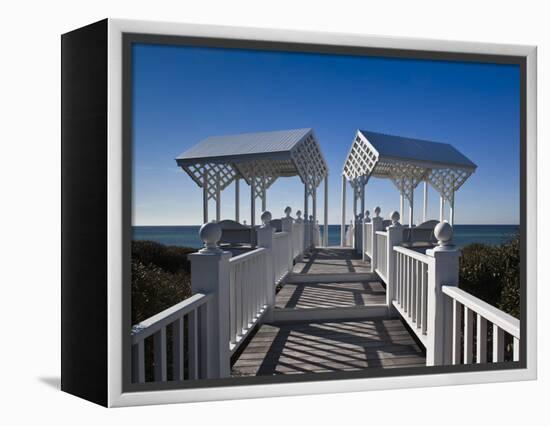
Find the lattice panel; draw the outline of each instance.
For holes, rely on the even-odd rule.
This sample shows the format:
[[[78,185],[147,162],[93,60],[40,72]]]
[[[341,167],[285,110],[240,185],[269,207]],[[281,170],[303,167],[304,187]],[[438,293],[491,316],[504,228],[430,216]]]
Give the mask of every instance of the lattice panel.
[[[235,163],[235,167],[239,170],[240,174],[244,177],[248,184],[253,186],[254,194],[255,198],[262,198],[264,189],[267,190],[275,181],[279,175],[278,163],[284,163],[280,162],[263,160],[261,161],[256,161],[241,163]]]
[[[390,178],[399,191],[406,197],[409,202],[411,202],[413,197],[413,192],[420,182],[423,181],[428,171],[427,169],[408,163],[394,163],[389,166],[389,174]]]
[[[428,176],[428,180],[433,187],[448,201],[452,203],[454,202],[454,193],[462,186],[472,173],[473,172],[457,169],[433,169]]]
[[[182,166],[182,167],[192,178],[196,182],[199,187],[203,188],[203,180],[206,173],[208,183],[207,188],[208,200],[216,198],[217,185],[218,179],[220,184],[220,191],[221,191],[234,181],[239,174],[237,170],[230,164],[204,163],[202,164],[198,164]]]
[[[371,145],[358,134],[357,135],[344,165],[343,173],[346,178],[351,182],[353,186],[357,178],[363,176],[369,177],[378,163],[378,156],[372,148]]]
[[[308,195],[312,195],[321,182],[328,174],[328,168],[319,149],[319,147],[312,134],[309,134],[305,140],[295,147],[291,153],[291,156],[299,175],[306,186]]]

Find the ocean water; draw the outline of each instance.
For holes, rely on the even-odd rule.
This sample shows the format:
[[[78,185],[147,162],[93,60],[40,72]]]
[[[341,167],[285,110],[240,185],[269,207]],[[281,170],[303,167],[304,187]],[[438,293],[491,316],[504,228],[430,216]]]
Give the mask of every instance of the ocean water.
[[[202,247],[202,243],[198,235],[200,226],[133,226],[133,240],[152,240],[167,245],[171,245],[198,248]],[[460,248],[472,243],[481,243],[491,245],[497,245],[505,242],[514,236],[519,230],[519,226],[515,225],[454,225],[454,243]],[[329,245],[339,245],[340,241],[340,225],[328,225],[328,235]],[[321,232],[323,232],[323,226],[321,226]]]

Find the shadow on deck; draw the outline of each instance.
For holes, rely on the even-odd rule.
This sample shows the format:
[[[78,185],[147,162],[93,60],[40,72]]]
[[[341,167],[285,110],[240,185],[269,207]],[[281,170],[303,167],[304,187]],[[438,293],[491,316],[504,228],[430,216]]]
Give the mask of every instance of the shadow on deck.
[[[377,320],[317,322],[274,325],[263,325],[239,357],[233,367],[233,375],[242,376],[352,371],[372,367],[385,368],[425,366],[425,356],[400,320],[388,319]]]
[[[293,273],[298,274],[315,274],[366,273],[370,273],[370,265],[369,261],[363,262],[360,256],[351,248],[328,247],[326,248],[315,249],[308,255],[296,263],[293,269]]]
[[[370,264],[361,260],[354,250],[347,248],[329,248],[318,248],[308,256],[296,263],[291,276],[276,295],[274,323],[262,325],[235,361],[232,375],[245,376],[348,371],[374,367],[385,368],[425,366],[425,355],[401,320],[388,318],[385,287],[376,274],[370,273]]]

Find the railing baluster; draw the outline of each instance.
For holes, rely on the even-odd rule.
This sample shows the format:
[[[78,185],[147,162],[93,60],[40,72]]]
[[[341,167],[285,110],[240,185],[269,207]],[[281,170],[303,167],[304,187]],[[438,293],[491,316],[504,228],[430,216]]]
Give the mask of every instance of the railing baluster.
[[[412,262],[412,278],[411,282],[412,286],[411,299],[411,318],[414,324],[415,321],[416,323],[416,298],[417,290],[416,286],[417,280],[416,281],[417,275],[417,261],[413,259]]]
[[[154,380],[162,382],[166,381],[166,373],[167,369],[166,356],[166,327],[162,327],[161,329],[154,334]]]
[[[173,365],[173,380],[180,381],[184,380],[184,341],[185,335],[184,326],[184,318],[182,317],[172,323],[172,328],[173,338],[172,349],[173,357],[172,361]]]
[[[427,292],[428,268],[428,264],[422,263],[422,279],[421,283],[422,293],[422,317],[421,321],[422,325],[422,334],[425,335],[427,334],[427,311],[428,307]]]
[[[513,361],[519,361],[520,357],[520,342],[518,338],[514,337],[513,340]]]
[[[133,382],[141,383],[145,383],[145,371],[144,340],[142,339],[132,346],[133,356]]]
[[[501,328],[494,324],[493,325],[493,362],[504,362],[504,332]]]
[[[460,364],[461,354],[461,347],[462,309],[462,305],[456,300],[452,298],[453,313],[452,336],[452,364],[456,365]]]
[[[416,319],[416,324],[417,328],[421,328],[422,324],[422,273],[423,263],[419,261],[416,261],[417,265],[416,281],[415,285],[416,289],[416,307],[415,311]]]
[[[236,268],[230,268],[230,282],[229,294],[230,304],[230,344],[236,344],[237,324],[236,320],[237,318],[237,312],[236,307],[237,303],[236,290]]]
[[[189,379],[194,380],[199,379],[199,368],[198,364],[199,358],[198,354],[199,342],[200,344],[198,333],[198,317],[197,310],[193,310],[193,311],[189,313],[187,317],[188,319],[188,358]]]
[[[471,364],[473,359],[473,311],[465,306],[464,309],[464,364]]]
[[[487,320],[477,313],[476,336],[476,363],[487,363]]]

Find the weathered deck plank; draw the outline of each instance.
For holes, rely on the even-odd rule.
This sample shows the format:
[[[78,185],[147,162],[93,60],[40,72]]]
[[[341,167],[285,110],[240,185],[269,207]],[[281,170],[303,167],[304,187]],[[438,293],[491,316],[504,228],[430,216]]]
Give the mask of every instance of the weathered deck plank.
[[[286,283],[276,296],[276,308],[292,308],[296,309],[323,308],[355,307],[376,304],[385,304],[385,290],[382,284],[376,281],[363,281],[359,282],[337,283]]]
[[[233,366],[233,375],[266,375],[355,370],[373,367],[382,368],[391,368],[407,366],[425,366],[425,357],[400,320],[378,320],[317,322],[275,325],[263,325],[250,342]]]
[[[293,273],[306,274],[321,274],[366,273],[370,273],[370,265],[369,261],[363,262],[361,258],[353,249],[341,248],[323,248],[319,249],[315,249],[307,256],[296,263],[293,269]]]

